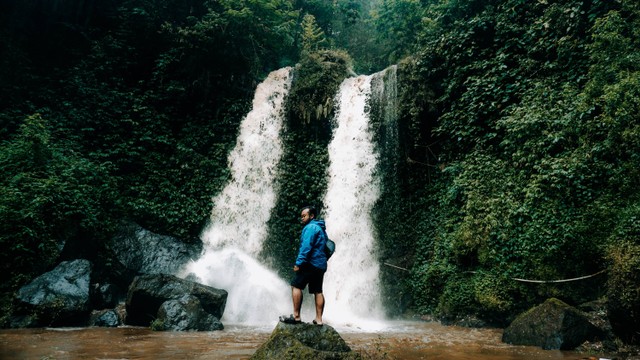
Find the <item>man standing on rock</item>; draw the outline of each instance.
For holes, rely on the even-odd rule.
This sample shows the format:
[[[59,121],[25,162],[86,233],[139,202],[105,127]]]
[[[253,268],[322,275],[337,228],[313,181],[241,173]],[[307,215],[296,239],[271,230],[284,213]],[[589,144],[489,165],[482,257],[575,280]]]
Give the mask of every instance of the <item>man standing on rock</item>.
[[[307,206],[301,210],[301,223],[304,227],[300,239],[300,248],[293,268],[295,276],[291,283],[292,288],[293,314],[288,317],[281,317],[281,321],[285,323],[296,324],[301,323],[301,317],[300,313],[303,297],[303,290],[308,285],[309,287],[308,292],[314,295],[316,315],[313,324],[322,325],[323,321],[322,319],[325,302],[322,288],[324,274],[327,269],[327,257],[324,250],[327,242],[326,228],[323,220],[316,220],[316,209],[312,206]]]

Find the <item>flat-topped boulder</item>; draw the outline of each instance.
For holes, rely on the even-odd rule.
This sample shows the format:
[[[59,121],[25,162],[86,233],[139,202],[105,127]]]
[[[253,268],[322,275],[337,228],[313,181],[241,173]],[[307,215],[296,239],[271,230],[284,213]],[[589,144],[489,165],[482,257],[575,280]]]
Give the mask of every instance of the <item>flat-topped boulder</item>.
[[[262,345],[251,358],[255,360],[270,359],[283,359],[287,360],[302,359],[362,359],[362,357],[358,352],[353,352],[334,328],[326,324],[321,326],[303,323],[301,324],[287,324],[279,322],[267,342]]]
[[[17,309],[12,321],[12,327],[68,326],[84,325],[90,313],[90,279],[92,268],[92,263],[83,259],[64,261],[52,270],[39,276],[18,291],[16,297],[16,305]]]

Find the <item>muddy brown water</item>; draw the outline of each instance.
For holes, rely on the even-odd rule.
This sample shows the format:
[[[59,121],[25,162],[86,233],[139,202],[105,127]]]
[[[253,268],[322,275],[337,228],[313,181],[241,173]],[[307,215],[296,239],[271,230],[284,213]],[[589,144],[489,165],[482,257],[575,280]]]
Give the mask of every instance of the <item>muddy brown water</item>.
[[[268,339],[273,327],[255,327],[227,325],[223,331],[209,332],[154,332],[146,328],[136,327],[103,328],[13,329],[0,330],[0,359],[203,359],[247,359]],[[507,345],[501,342],[502,329],[474,329],[442,325],[430,322],[397,322],[382,331],[367,332],[354,328],[336,328],[351,348],[362,353],[366,358],[381,359],[441,359],[466,360],[577,359],[588,358],[583,354],[562,351],[544,350],[536,347]]]

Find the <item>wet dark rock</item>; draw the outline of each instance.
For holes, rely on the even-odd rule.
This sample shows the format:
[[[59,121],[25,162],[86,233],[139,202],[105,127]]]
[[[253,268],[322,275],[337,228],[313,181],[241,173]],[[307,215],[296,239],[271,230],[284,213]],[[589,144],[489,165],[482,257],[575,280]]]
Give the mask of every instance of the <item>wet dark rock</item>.
[[[444,325],[449,325],[465,327],[474,328],[479,328],[488,327],[489,325],[487,322],[473,315],[465,315],[467,316],[450,318],[448,317],[441,317],[437,319]]]
[[[611,325],[608,318],[607,309],[607,299],[605,298],[596,300],[578,305],[577,308],[585,314],[591,324],[595,325],[598,328],[609,338],[614,338],[615,336],[612,331]]]
[[[148,326],[156,318],[159,309],[162,304],[169,300],[176,300],[181,298],[185,295],[190,295],[198,299],[203,310],[220,320],[225,309],[228,292],[224,290],[218,289],[187,280],[181,279],[171,275],[159,274],[149,274],[136,277],[129,288],[126,303],[126,308],[127,312],[126,323],[132,325]]]
[[[116,285],[107,283],[102,284],[96,283],[91,285],[91,289],[90,293],[93,306],[94,309],[105,309],[114,308],[118,304],[120,291]]]
[[[119,317],[116,311],[107,309],[105,310],[97,310],[92,312],[89,321],[89,326],[106,327],[116,327],[121,325]]]
[[[152,329],[157,330],[182,331],[209,331],[222,330],[224,327],[218,318],[208,313],[204,310],[200,301],[197,297],[190,295],[185,295],[179,299],[166,301],[160,307],[158,311],[157,318],[152,325]]]
[[[39,320],[38,316],[35,314],[24,314],[14,313],[10,319],[10,328],[28,328],[39,327],[43,326]]]
[[[115,276],[120,278],[125,289],[135,276],[143,274],[176,274],[188,261],[198,258],[202,251],[202,242],[188,244],[173,237],[153,233],[133,223],[126,223],[120,227],[116,235],[112,238],[111,246],[116,264],[113,268],[116,272]]]
[[[269,338],[254,354],[251,358],[256,360],[267,359],[286,359],[290,360],[297,359],[363,359],[360,354],[352,351],[335,329],[328,325],[319,326],[311,324],[287,324],[279,322]]]
[[[602,336],[602,332],[597,327],[590,323],[585,314],[554,297],[541,304],[518,316],[504,331],[502,341],[509,344],[538,346],[548,350],[552,349],[569,350],[573,349],[585,342],[595,340]]]
[[[12,326],[17,327],[60,326],[73,326],[86,324],[90,309],[90,287],[89,287],[92,265],[88,260],[80,259],[78,260],[61,262],[55,269],[41,275],[19,290],[16,297],[16,309]]]
[[[599,341],[587,341],[579,346],[575,350],[582,353],[599,354],[609,353],[610,354],[619,351],[619,345],[621,345],[616,339],[607,316],[607,298],[602,298],[597,300],[592,301],[578,305],[577,308],[585,314],[591,324],[595,325],[602,332],[602,336]]]

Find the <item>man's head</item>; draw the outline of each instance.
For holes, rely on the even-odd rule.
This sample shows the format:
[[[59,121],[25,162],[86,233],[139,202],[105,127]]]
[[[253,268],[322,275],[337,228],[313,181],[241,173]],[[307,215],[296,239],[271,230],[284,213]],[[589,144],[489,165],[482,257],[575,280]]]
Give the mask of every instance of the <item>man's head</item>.
[[[316,214],[316,210],[315,207],[311,206],[306,206],[301,210],[301,214],[300,221],[302,225],[307,225],[311,220],[315,218]]]

